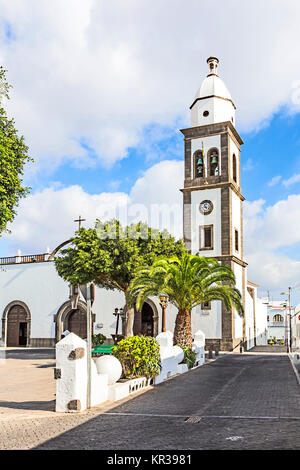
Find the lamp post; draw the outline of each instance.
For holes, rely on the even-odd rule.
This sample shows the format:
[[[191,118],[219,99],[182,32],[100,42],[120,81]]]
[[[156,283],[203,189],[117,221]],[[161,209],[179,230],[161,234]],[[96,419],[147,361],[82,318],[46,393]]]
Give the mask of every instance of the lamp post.
[[[114,315],[117,317],[116,328],[116,332],[115,334],[117,338],[119,326],[119,321],[120,315],[122,318],[124,314],[123,312],[123,308],[115,308],[115,310],[113,314]]]
[[[292,333],[291,314],[291,287],[288,287],[288,292],[281,292],[281,295],[288,295],[288,313],[289,329],[288,327],[289,332],[289,336],[287,346],[287,352],[291,352],[292,350]]]
[[[169,296],[166,294],[160,294],[159,297],[159,302],[162,308],[162,332],[166,332],[166,316],[165,312],[168,305]]]

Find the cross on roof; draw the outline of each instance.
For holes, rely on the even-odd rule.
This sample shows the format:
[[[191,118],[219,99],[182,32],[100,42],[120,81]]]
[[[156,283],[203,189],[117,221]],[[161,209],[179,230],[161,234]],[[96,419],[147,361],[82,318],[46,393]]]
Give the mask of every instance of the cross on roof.
[[[81,226],[81,222],[86,221],[86,219],[81,218],[81,214],[78,219],[74,220],[74,222],[78,222],[78,230],[80,230]]]

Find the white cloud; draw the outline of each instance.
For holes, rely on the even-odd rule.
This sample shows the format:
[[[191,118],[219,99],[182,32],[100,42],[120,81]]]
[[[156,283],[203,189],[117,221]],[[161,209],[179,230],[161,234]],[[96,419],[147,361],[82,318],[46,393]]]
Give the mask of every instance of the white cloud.
[[[269,187],[272,187],[279,183],[279,182],[281,179],[281,175],[276,175],[278,176],[275,176],[267,183]]]
[[[296,243],[300,242],[300,224],[297,222],[299,218],[300,194],[295,195],[289,195],[287,199],[276,202],[273,206],[269,206],[262,210],[262,200],[255,201],[250,204],[250,214],[252,208],[255,216],[248,216],[245,221],[245,248],[246,252],[251,252],[256,251],[258,246],[267,251],[275,250],[281,247],[288,247]],[[256,208],[257,212],[255,213]]]
[[[50,187],[30,195],[25,199],[21,201],[17,216],[10,228],[12,233],[3,237],[4,240],[9,242],[11,255],[15,255],[19,248],[25,254],[44,252],[48,245],[52,249],[72,236],[78,226],[73,222],[80,214],[86,221],[83,226],[93,228],[96,218],[105,219],[116,217],[124,223],[141,220],[148,221],[153,227],[166,228],[177,237],[182,237],[182,195],[179,190],[183,184],[183,161],[165,161],[155,165],[145,172],[143,176],[136,181],[129,194],[121,192],[110,192],[93,195],[87,193],[78,185],[62,188],[57,183]],[[166,217],[156,217],[161,214],[162,208]],[[167,218],[169,208],[171,213],[171,220]]]
[[[259,250],[255,253],[247,254],[248,270],[248,278],[259,284],[261,289],[265,291],[270,290],[277,290],[277,299],[280,292],[290,286],[296,285],[300,277],[300,261],[291,258],[280,254],[266,251]]]
[[[236,0],[203,2],[189,0],[188,5],[180,0],[167,0],[160,2],[129,0],[42,0],[0,0],[0,61],[8,70],[8,77],[14,88],[9,109],[16,118],[17,126],[26,137],[33,155],[43,167],[53,168],[69,158],[77,165],[111,164],[126,157],[128,147],[138,146],[142,139],[144,126],[154,123],[172,127],[176,118],[184,125],[188,125],[188,108],[206,72],[205,58],[212,54],[220,57],[220,73],[231,91],[238,108],[238,128],[243,131],[257,128],[265,124],[279,107],[286,103],[293,112],[298,112],[297,85],[300,75],[300,58],[295,54],[293,45],[299,43],[300,35],[298,24],[300,4],[292,0],[278,0],[272,3],[255,0],[251,2],[240,2]],[[89,155],[82,143],[94,151]]]
[[[288,179],[283,181],[282,184],[286,187],[288,187],[295,183],[299,182],[300,180],[300,174],[296,174],[294,175]]]
[[[296,284],[300,277],[300,261],[298,258],[296,249],[293,257],[281,254],[280,249],[288,249],[292,251],[294,246],[300,242],[300,226],[298,222],[299,218],[300,194],[295,195],[290,195],[287,199],[279,201],[273,205],[264,208],[265,201],[261,199],[251,202],[245,203],[244,239],[245,245],[245,254],[246,260],[249,264],[248,269],[248,277],[256,282],[266,289],[282,289],[286,286]]]
[[[244,202],[244,216],[249,219],[252,217],[253,217],[262,212],[263,208],[264,203],[265,205],[265,200],[261,199],[251,202],[247,201]]]

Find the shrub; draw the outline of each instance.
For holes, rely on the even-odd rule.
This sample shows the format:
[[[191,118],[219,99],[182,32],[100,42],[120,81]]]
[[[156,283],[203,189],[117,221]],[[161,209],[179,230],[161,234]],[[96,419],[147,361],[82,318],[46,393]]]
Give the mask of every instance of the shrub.
[[[137,336],[130,336],[118,342],[118,346],[112,349],[115,357],[118,358],[122,365],[124,377],[129,378],[144,376],[148,378],[152,378],[156,376],[160,373],[160,355],[158,342],[153,337]]]
[[[96,334],[92,335],[92,343],[93,347],[94,347],[100,344],[103,344],[106,339],[106,336],[100,333],[101,334]]]
[[[195,352],[191,349],[178,345],[183,349],[184,353],[184,358],[182,362],[187,364],[189,369],[190,369],[195,365],[196,359],[196,352]]]

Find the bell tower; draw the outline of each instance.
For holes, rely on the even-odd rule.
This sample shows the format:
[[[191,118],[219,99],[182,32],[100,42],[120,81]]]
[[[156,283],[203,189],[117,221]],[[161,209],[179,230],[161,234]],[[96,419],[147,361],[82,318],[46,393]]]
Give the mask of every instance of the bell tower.
[[[191,127],[181,130],[184,136],[185,148],[185,172],[183,194],[184,209],[183,216],[184,240],[186,248],[193,254],[215,258],[232,268],[236,277],[236,286],[245,298],[246,275],[245,270],[247,264],[243,258],[243,223],[242,204],[244,200],[241,190],[240,147],[243,143],[235,127],[235,106],[226,86],[218,74],[219,59],[211,56],[208,60],[208,73],[196,95],[191,107]],[[244,319],[240,317],[234,309],[227,311],[223,302],[214,301],[192,314],[192,324],[205,332],[208,344],[212,343],[222,350],[233,350],[245,337],[245,328]]]

